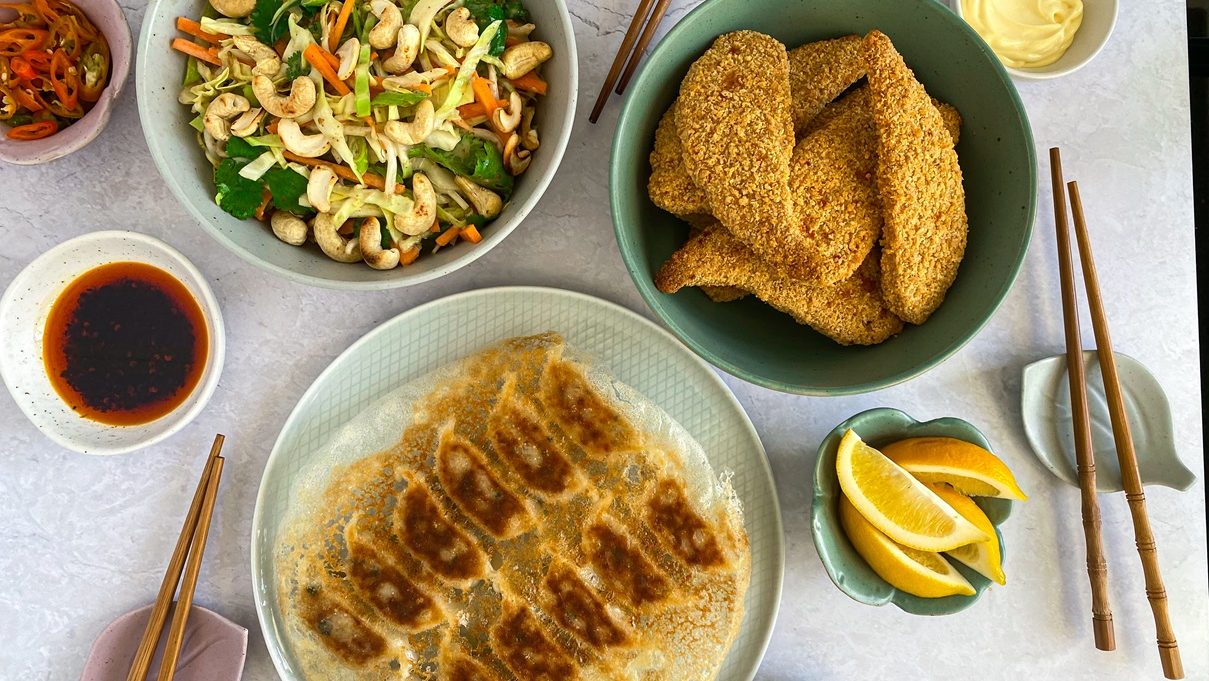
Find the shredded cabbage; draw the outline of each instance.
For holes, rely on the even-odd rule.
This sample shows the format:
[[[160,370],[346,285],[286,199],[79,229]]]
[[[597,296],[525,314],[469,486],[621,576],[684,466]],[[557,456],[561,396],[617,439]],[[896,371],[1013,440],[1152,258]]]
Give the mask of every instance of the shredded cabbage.
[[[357,161],[345,138],[342,124],[334,116],[326,96],[320,94],[316,99],[316,103],[313,111],[315,124],[328,140],[334,150],[341,159],[356,175],[359,181],[365,169],[357,170]]]
[[[498,20],[493,22],[485,29],[481,33],[477,42],[468,52],[451,87],[442,104],[436,112],[436,123],[439,124],[457,115],[457,107],[465,103],[462,96],[469,94],[468,89],[471,78],[476,72],[477,66],[482,57],[488,53],[492,40],[497,32],[501,29],[503,22]]]
[[[255,35],[251,26],[232,19],[217,19],[206,17],[202,17],[199,22],[202,28],[208,32],[229,35],[233,36],[238,35]]]
[[[408,23],[417,26],[420,32],[420,44],[424,45],[427,41],[428,36],[437,13],[452,1],[450,0],[419,0],[410,12]]]
[[[266,151],[254,160],[242,167],[239,171],[240,176],[253,181],[258,181],[271,168],[276,165],[277,160],[275,156],[272,152]]]

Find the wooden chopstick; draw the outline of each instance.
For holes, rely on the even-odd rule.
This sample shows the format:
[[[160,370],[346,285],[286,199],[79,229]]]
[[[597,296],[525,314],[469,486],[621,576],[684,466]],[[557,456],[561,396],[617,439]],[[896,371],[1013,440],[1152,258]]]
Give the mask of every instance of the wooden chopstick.
[[[214,459],[213,469],[208,481],[200,515],[170,626],[160,667],[157,681],[172,681],[178,661],[195,589],[199,574],[224,462],[224,458],[219,456]]]
[[[209,480],[225,439],[222,434],[217,434],[205,464],[175,548],[171,557],[127,678],[128,681],[144,681],[149,668],[162,631],[169,607],[172,603],[193,538]]]
[[[646,23],[655,0],[640,0],[638,7],[629,26],[600,91],[589,118],[591,123],[596,123],[609,97],[614,84],[625,65],[640,31]]]
[[[1165,678],[1181,679],[1184,675],[1178,644],[1169,617],[1167,597],[1158,561],[1156,544],[1150,524],[1143,485],[1140,476],[1114,355],[1080,195],[1077,182],[1068,182],[1069,193],[1084,280],[1116,448],[1123,484],[1133,523],[1136,543],[1144,572],[1146,593],[1153,613],[1157,634],[1157,643]]]
[[[1115,634],[1107,586],[1107,569],[1102,544],[1100,511],[1096,494],[1096,477],[1079,324],[1065,196],[1059,149],[1050,148],[1050,162],[1058,253],[1069,387],[1074,424],[1074,434],[1086,549],[1086,561],[1092,596],[1093,634],[1096,648],[1107,651],[1115,650]]]
[[[627,86],[665,14],[671,0],[659,0],[654,9],[641,35],[630,56],[625,69],[615,89],[616,94],[621,95]]]

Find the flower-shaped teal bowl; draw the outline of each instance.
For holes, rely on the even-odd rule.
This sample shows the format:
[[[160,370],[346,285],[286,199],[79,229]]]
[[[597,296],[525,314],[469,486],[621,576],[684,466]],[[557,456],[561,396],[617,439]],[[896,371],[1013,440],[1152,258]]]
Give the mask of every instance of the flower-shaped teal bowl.
[[[876,574],[852,546],[841,526],[838,513],[838,502],[842,494],[836,474],[836,457],[839,444],[846,430],[852,429],[867,443],[876,448],[906,438],[932,436],[951,437],[972,443],[991,451],[990,444],[976,427],[961,419],[945,418],[921,422],[898,410],[889,408],[876,408],[855,415],[834,428],[819,446],[816,463],[812,509],[812,534],[819,557],[831,579],[840,590],[853,599],[864,604],[880,606],[890,603],[911,614],[932,616],[952,614],[970,607],[991,584],[990,580],[956,561],[951,561],[975,589],[975,595],[921,598],[896,589]],[[999,527],[1010,514],[1012,501],[992,498],[973,498],[996,528],[996,534],[1006,561],[1006,549]]]

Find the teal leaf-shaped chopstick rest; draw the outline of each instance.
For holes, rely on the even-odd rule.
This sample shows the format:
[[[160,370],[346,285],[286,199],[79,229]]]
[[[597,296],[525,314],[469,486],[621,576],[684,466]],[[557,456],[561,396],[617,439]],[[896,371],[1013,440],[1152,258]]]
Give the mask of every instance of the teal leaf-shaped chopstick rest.
[[[1161,485],[1184,491],[1195,482],[1196,476],[1180,461],[1175,448],[1172,421],[1168,400],[1157,380],[1140,362],[1124,354],[1114,353],[1116,360],[1142,482],[1147,485]],[[1054,475],[1077,487],[1069,384],[1064,356],[1055,356],[1027,365],[1023,371],[1022,410],[1026,434],[1035,455]],[[1083,355],[1095,454],[1098,491],[1123,491],[1121,476],[1103,385],[1103,378],[1095,351],[1085,351]]]

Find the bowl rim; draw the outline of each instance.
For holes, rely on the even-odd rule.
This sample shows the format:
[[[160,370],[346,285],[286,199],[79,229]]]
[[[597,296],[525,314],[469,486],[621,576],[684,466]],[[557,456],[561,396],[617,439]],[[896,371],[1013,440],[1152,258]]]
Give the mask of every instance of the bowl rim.
[[[21,269],[0,297],[0,319],[9,318],[17,289],[33,277],[44,264],[89,243],[111,240],[140,243],[163,254],[181,267],[191,281],[183,281],[184,277],[174,277],[198,298],[197,303],[210,324],[208,331],[210,347],[206,366],[194,392],[196,399],[188,409],[178,408],[149,423],[162,422],[169,424],[164,430],[126,445],[95,445],[86,450],[77,443],[62,436],[58,431],[45,428],[34,419],[30,404],[19,396],[10,379],[6,355],[0,353],[0,379],[24,415],[41,433],[60,446],[78,453],[93,456],[108,456],[129,453],[158,443],[177,433],[194,420],[206,407],[217,387],[225,363],[226,331],[219,304],[206,278],[196,266],[177,249],[152,236],[127,230],[101,230],[83,234],[63,242],[44,252]]]
[[[565,0],[546,0],[554,6],[559,19],[557,29],[567,37],[569,82],[567,90],[567,107],[563,117],[564,135],[551,143],[543,142],[542,146],[551,156],[552,162],[546,175],[535,178],[531,193],[524,200],[509,205],[516,210],[509,219],[493,230],[494,234],[450,262],[427,271],[390,276],[385,272],[381,278],[358,281],[330,279],[291,269],[272,263],[239,245],[227,234],[217,229],[188,197],[185,187],[166,155],[166,144],[143,122],[151,117],[148,107],[152,98],[165,95],[151,91],[148,82],[151,56],[156,47],[151,44],[152,25],[166,0],[153,0],[146,8],[139,35],[135,81],[140,127],[157,170],[175,198],[206,233],[242,260],[260,269],[294,282],[326,289],[353,291],[379,291],[413,286],[440,278],[476,261],[500,243],[528,218],[558,172],[572,133],[578,98],[578,54],[575,34]]]
[[[915,0],[919,6],[928,6],[974,38],[1009,94],[1016,118],[1023,132],[1026,151],[1029,191],[1026,222],[1020,245],[1004,285],[990,296],[990,304],[985,317],[950,341],[949,345],[917,365],[877,379],[839,386],[823,387],[791,382],[760,374],[723,358],[689,333],[666,313],[661,296],[668,296],[654,288],[653,282],[639,275],[638,249],[619,218],[622,186],[627,185],[625,173],[634,171],[621,160],[622,131],[632,129],[641,107],[636,93],[642,89],[651,72],[650,66],[657,61],[681,33],[687,32],[713,6],[729,0],[705,0],[674,26],[647,57],[625,97],[612,140],[609,176],[610,210],[618,249],[629,274],[644,302],[678,339],[711,364],[737,378],[775,391],[810,396],[838,396],[862,394],[898,385],[926,373],[951,357],[977,336],[995,315],[1016,283],[1032,240],[1037,206],[1037,158],[1031,126],[1023,103],[1011,79],[996,55],[967,23],[944,5],[944,0]]]
[[[0,144],[0,162],[24,166],[38,165],[60,159],[85,147],[101,135],[108,125],[113,108],[125,86],[134,58],[132,54],[134,40],[123,7],[115,0],[93,0],[98,7],[105,7],[105,12],[117,15],[121,20],[115,22],[117,35],[105,34],[111,55],[111,70],[108,82],[93,108],[74,124],[44,139],[49,141],[85,122],[95,126],[86,133],[61,138],[60,144],[51,144],[40,154],[36,151],[23,151],[21,146]],[[0,125],[7,130],[8,125]]]
[[[1060,68],[1045,71],[1039,70],[1023,69],[1004,65],[1004,69],[1014,78],[1024,81],[1043,81],[1056,79],[1075,73],[1095,59],[1102,51],[1115,31],[1116,24],[1119,17],[1119,0],[1103,0],[1111,5],[1111,18],[1107,29],[1094,49],[1082,60]],[[949,6],[952,12],[965,21],[961,5],[963,0],[944,0]],[[982,36],[974,32],[981,41]],[[1041,67],[1047,69],[1051,67]]]
[[[926,617],[956,614],[973,606],[991,586],[988,584],[976,590],[973,596],[948,596],[923,600],[932,603],[948,603],[953,605],[947,609],[933,612],[919,612],[904,606],[899,600],[899,595],[914,597],[885,582],[891,591],[883,598],[866,598],[847,587],[837,573],[831,558],[824,559],[824,554],[829,553],[824,547],[823,528],[821,521],[823,508],[842,495],[834,467],[835,456],[827,456],[838,444],[844,433],[854,425],[871,418],[884,417],[896,420],[899,428],[917,431],[907,437],[927,437],[930,430],[960,431],[960,435],[946,435],[975,444],[991,452],[991,444],[978,427],[958,417],[941,417],[921,422],[898,408],[884,406],[867,409],[849,417],[830,430],[817,447],[813,474],[810,519],[811,536],[818,558],[830,580],[842,593],[858,603],[880,607],[891,603],[907,614]],[[1007,547],[1000,527],[1012,515],[1014,500],[995,500],[1006,502],[1001,504],[1002,512],[998,521],[988,518],[994,528],[1001,551],[1003,564],[1007,559]],[[823,489],[824,480],[834,482],[834,490]],[[841,533],[839,540],[851,542]],[[823,465],[830,460],[832,466]]]

